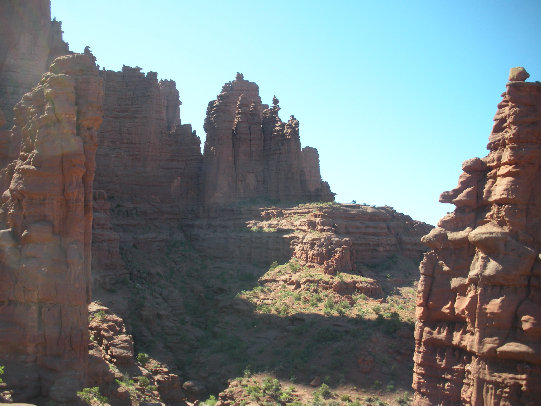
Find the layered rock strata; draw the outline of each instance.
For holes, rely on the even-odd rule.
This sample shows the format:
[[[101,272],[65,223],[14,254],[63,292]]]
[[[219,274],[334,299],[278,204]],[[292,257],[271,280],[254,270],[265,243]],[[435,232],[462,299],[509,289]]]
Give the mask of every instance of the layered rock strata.
[[[213,258],[243,260],[258,264],[269,264],[275,260],[279,262],[294,257],[308,264],[323,266],[328,273],[359,271],[365,266],[379,263],[394,255],[418,261],[425,250],[420,243],[421,236],[429,232],[432,227],[395,211],[389,207],[374,207],[358,205],[322,204],[315,203],[289,208],[269,207],[265,208],[249,207],[233,207],[208,209],[203,217],[186,223],[185,228],[189,239],[199,251]],[[227,234],[230,238],[223,238]]]
[[[204,126],[207,136],[204,149],[203,186],[203,200],[206,205],[221,205],[243,200],[258,199],[268,199],[282,201],[332,201],[334,198],[327,183],[322,181],[319,171],[319,158],[316,150],[309,147],[302,149],[299,136],[299,122],[292,115],[286,124],[278,116],[279,109],[278,99],[274,98],[272,107],[262,104],[257,85],[244,79],[242,74],[237,74],[236,79],[224,85],[216,100],[209,102]]]
[[[476,158],[465,161],[457,189],[441,194],[440,201],[455,204],[455,212],[441,219],[438,226],[422,239],[433,250],[425,255],[420,267],[421,277],[418,289],[415,364],[413,386],[416,392],[414,401],[415,405],[528,405],[538,404],[541,393],[541,236],[541,103],[541,84],[522,82],[528,75],[520,70],[513,70],[494,119],[495,123],[488,142],[489,155],[482,159]]]
[[[61,404],[72,402],[85,380],[88,338],[88,321],[87,304],[90,298],[90,278],[92,223],[92,187],[95,169],[95,154],[97,146],[97,131],[102,119],[102,83],[91,55],[76,54],[71,56],[57,58],[37,86],[16,105],[11,141],[20,145],[19,157],[8,166],[1,176],[9,176],[9,187],[2,196],[0,243],[0,362],[9,372],[4,378],[15,400],[50,400]]]
[[[9,129],[13,123],[13,107],[25,93],[32,89],[55,57],[69,53],[68,46],[62,39],[61,23],[55,20],[51,21],[50,0],[27,0],[23,2],[15,0],[2,0],[0,4],[0,110],[4,115],[6,119],[4,127]]]
[[[105,71],[100,72],[104,82],[104,119],[100,131],[100,148],[97,155],[96,189],[105,190],[111,205],[113,223],[119,230],[135,234],[139,232],[142,224],[155,222],[167,222],[180,219],[191,208],[196,207],[199,200],[199,177],[201,162],[200,141],[189,125],[181,125],[179,113],[179,95],[174,81],[158,81],[156,72],[142,73],[140,68],[124,67],[121,72]]]
[[[118,233],[114,231],[111,221],[110,210],[110,204],[107,198],[107,194],[101,190],[94,190],[93,204],[92,261],[92,276],[93,286],[99,286],[106,289],[112,289],[115,284],[120,281],[128,278],[129,274],[120,255],[119,244],[120,237]]]

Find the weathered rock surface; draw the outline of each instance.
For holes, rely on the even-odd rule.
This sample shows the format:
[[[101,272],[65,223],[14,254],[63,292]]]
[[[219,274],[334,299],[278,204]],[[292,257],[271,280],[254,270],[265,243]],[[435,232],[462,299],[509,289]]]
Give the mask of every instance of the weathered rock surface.
[[[97,146],[97,131],[102,119],[102,84],[92,56],[88,53],[57,58],[37,86],[16,105],[11,141],[20,145],[19,156],[1,174],[10,178],[9,187],[2,195],[0,243],[0,327],[0,362],[10,373],[4,377],[16,401],[43,398],[61,403],[71,402],[84,381],[86,366],[88,334],[87,303],[90,297],[90,275],[92,224],[92,186],[95,168],[95,153]]]
[[[13,108],[23,95],[34,87],[55,57],[69,53],[68,46],[62,39],[61,23],[55,20],[51,21],[50,0],[30,0],[22,2],[15,0],[2,0],[0,4],[0,110],[6,118],[6,124],[0,126],[9,129],[13,123]]]
[[[87,385],[91,387],[99,386],[102,394],[110,398],[109,403],[113,405],[140,405],[142,401],[164,403],[170,406],[179,406],[185,404],[179,376],[170,372],[168,368],[156,361],[149,358],[146,354],[138,360],[135,356],[133,338],[127,331],[124,320],[107,307],[97,302],[92,302],[89,306],[89,327],[91,338],[89,345],[88,364],[88,376]],[[132,377],[131,381],[137,382],[133,390],[125,393],[126,385],[116,385],[112,384],[116,380],[125,382],[127,376]],[[146,384],[141,383],[146,379]],[[152,386],[157,387],[152,390]]]
[[[97,153],[96,189],[103,190],[107,194],[113,227],[120,235],[121,240],[133,243],[134,236],[141,236],[142,227],[157,223],[169,225],[190,213],[199,201],[199,177],[201,162],[200,141],[189,125],[180,125],[178,92],[173,81],[158,81],[156,72],[141,73],[140,68],[124,67],[121,72],[104,71],[100,73],[104,81],[104,120],[100,130],[100,147]],[[163,244],[164,236],[148,235],[150,241],[157,239]]]
[[[415,405],[488,405],[537,405],[541,396],[541,236],[540,232],[541,203],[541,86],[537,83],[525,83],[516,78],[509,82],[494,119],[495,123],[488,142],[489,155],[482,159],[476,158],[465,161],[457,189],[442,194],[439,201],[456,204],[455,212],[441,219],[438,226],[422,239],[433,250],[426,254],[420,266],[421,278],[418,291],[415,364],[413,386],[416,392],[414,401]]]
[[[201,218],[185,223],[185,228],[189,240],[199,251],[212,258],[230,259],[234,258],[261,264],[287,260],[293,256],[306,263],[324,267],[328,273],[358,271],[361,265],[378,263],[395,254],[417,261],[424,251],[420,241],[421,236],[427,233],[432,227],[395,211],[389,207],[374,207],[358,205],[323,204],[315,203],[290,208],[246,206],[231,206],[227,208],[216,208],[207,210]],[[226,234],[230,238],[222,238]]]
[[[110,213],[110,204],[104,191],[100,190],[94,190],[93,207],[94,214],[93,218],[92,245],[92,276],[93,286],[99,286],[106,289],[112,289],[115,284],[120,281],[128,278],[129,274],[120,255],[119,244],[119,234],[113,230]]]
[[[257,85],[244,79],[242,74],[237,74],[236,79],[224,85],[216,100],[209,102],[204,127],[207,134],[204,151],[203,182],[203,202],[208,205],[221,205],[243,200],[258,199],[268,199],[282,201],[332,201],[334,198],[327,183],[320,179],[318,154],[314,148],[307,147],[301,150],[299,134],[299,122],[292,116],[286,124],[278,117],[278,99],[274,98],[272,107],[262,104]]]

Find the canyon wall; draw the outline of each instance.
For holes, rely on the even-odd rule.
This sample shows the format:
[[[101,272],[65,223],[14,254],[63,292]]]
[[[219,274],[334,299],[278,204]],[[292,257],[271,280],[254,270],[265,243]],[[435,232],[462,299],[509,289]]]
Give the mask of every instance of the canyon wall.
[[[121,72],[101,70],[100,74],[104,83],[104,117],[99,133],[100,145],[96,157],[97,167],[95,183],[95,189],[100,191],[95,195],[94,205],[98,215],[94,228],[93,250],[96,260],[92,265],[95,284],[108,288],[127,277],[127,271],[120,256],[119,245],[124,244],[142,247],[157,255],[162,255],[168,240],[177,231],[171,224],[177,224],[182,218],[195,215],[200,198],[199,187],[202,158],[200,150],[200,140],[189,125],[181,124],[179,112],[179,94],[174,81],[166,80],[158,81],[156,72],[141,73],[141,69],[124,66]]]
[[[111,232],[118,233],[120,245],[137,246],[162,255],[170,239],[182,238],[180,228],[192,225],[192,219],[212,216],[213,209],[201,210],[202,206],[213,207],[241,201],[273,200],[278,201],[329,201],[334,199],[327,183],[321,180],[317,150],[310,147],[301,148],[297,121],[293,117],[285,124],[278,117],[279,106],[276,98],[272,108],[262,104],[257,84],[244,80],[239,73],[236,80],[225,85],[217,100],[210,103],[205,124],[207,135],[204,156],[200,150],[200,140],[190,126],[181,124],[179,112],[179,94],[174,81],[158,81],[155,72],[142,73],[141,69],[124,66],[121,72],[100,71],[104,84],[104,119],[99,133],[100,143],[96,158],[97,168],[95,189],[105,192],[95,204],[105,216],[94,226],[95,234],[94,247],[98,260],[94,267],[95,279],[106,285],[122,279],[125,275],[110,244],[115,238]]]
[[[203,200],[206,205],[221,205],[251,199],[266,199],[283,202],[306,201],[333,201],[334,197],[327,183],[321,180],[317,150],[309,147],[302,149],[299,136],[299,122],[292,115],[286,124],[278,116],[279,107],[278,99],[274,98],[272,107],[261,103],[258,85],[244,79],[243,74],[237,74],[236,79],[224,85],[216,100],[209,102],[204,126],[207,136],[204,148],[203,185]]]
[[[61,403],[74,402],[75,392],[84,385],[88,350],[88,318],[87,305],[90,299],[90,276],[92,225],[92,187],[95,169],[95,154],[97,146],[97,131],[102,119],[102,83],[92,56],[88,54],[76,54],[56,59],[37,86],[16,105],[11,140],[20,145],[19,157],[4,169],[1,176],[9,178],[9,187],[3,194],[0,216],[0,296],[2,303],[0,310],[0,363],[10,372],[4,378],[15,399],[23,401],[46,399]]]
[[[49,65],[55,57],[69,53],[68,46],[62,39],[61,23],[55,20],[51,21],[50,0],[27,0],[23,2],[16,0],[1,0],[0,5],[0,116],[3,112],[6,121],[3,126],[8,129],[13,125],[13,107],[26,92],[30,91],[40,79],[42,74],[47,71]]]
[[[200,141],[189,125],[181,125],[179,113],[179,95],[174,81],[158,81],[156,72],[142,73],[140,68],[132,68],[124,66],[121,72],[105,71],[99,72],[104,82],[104,117],[100,132],[100,146],[97,155],[96,189],[105,190],[113,206],[114,220],[124,211],[124,217],[136,216],[141,217],[141,222],[177,220],[181,217],[181,208],[197,206],[199,198],[199,175],[201,163]]]
[[[441,194],[440,201],[455,204],[455,211],[441,219],[438,226],[422,239],[432,250],[425,255],[420,267],[421,277],[418,290],[415,363],[414,373],[415,405],[529,405],[538,404],[541,393],[541,185],[541,84],[523,82],[529,75],[521,68],[513,68],[494,119],[495,123],[488,142],[489,155],[482,159],[476,158],[465,161],[457,189]]]

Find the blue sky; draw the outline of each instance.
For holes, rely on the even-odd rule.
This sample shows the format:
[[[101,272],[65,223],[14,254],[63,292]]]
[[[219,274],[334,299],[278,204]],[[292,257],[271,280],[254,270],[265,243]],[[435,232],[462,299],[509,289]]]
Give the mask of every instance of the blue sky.
[[[338,1],[255,1],[95,0],[91,2],[52,0],[52,15],[63,22],[64,38],[74,52],[81,52],[89,44],[101,67],[120,71],[123,64],[157,72],[160,79],[175,79],[180,93],[182,123],[191,123],[203,141],[205,136],[202,127],[208,101],[214,99],[224,83],[233,80],[237,71],[258,84],[264,104],[270,102],[274,94],[280,99],[282,120],[293,114],[300,120],[301,144],[316,147],[320,154],[322,177],[330,183],[338,201],[388,205],[419,220],[433,224],[454,206],[438,203],[439,194],[456,186],[463,161],[475,156],[484,157],[493,118],[511,66],[525,66],[531,76],[529,80],[541,80],[541,1]]]

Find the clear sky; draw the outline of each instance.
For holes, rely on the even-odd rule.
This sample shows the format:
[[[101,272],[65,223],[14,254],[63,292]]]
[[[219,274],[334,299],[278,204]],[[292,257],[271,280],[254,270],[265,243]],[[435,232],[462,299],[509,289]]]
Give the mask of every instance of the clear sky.
[[[439,1],[360,1],[298,1],[140,0],[52,0],[52,16],[63,22],[64,38],[74,52],[81,52],[89,44],[101,67],[120,71],[123,64],[157,72],[159,79],[175,79],[180,93],[182,123],[191,123],[204,142],[203,122],[208,102],[214,99],[224,83],[233,80],[237,71],[258,84],[263,102],[270,103],[274,94],[280,99],[281,118],[285,120],[293,113],[300,122],[301,142],[319,149],[322,175],[336,194],[336,201],[388,205],[419,220],[433,224],[454,206],[438,203],[439,194],[456,186],[463,161],[475,156],[484,157],[493,119],[511,67],[524,65],[530,74],[530,81],[541,80],[541,0]]]

